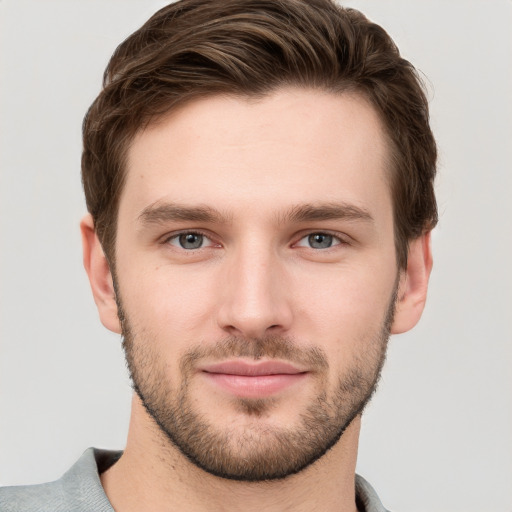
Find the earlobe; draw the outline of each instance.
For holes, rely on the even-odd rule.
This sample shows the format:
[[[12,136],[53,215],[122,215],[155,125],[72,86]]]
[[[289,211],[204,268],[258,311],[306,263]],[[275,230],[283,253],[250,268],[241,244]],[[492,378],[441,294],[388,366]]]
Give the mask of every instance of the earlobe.
[[[421,317],[425,305],[427,294],[429,277],[433,264],[431,246],[431,234],[429,232],[409,242],[409,250],[407,268],[401,275],[394,319],[391,329],[391,334],[397,334],[405,332],[413,328],[418,322]]]
[[[87,214],[82,220],[80,224],[83,252],[83,263],[89,279],[93,295],[99,314],[102,324],[108,329],[117,333],[121,333],[121,329],[118,314],[117,304],[115,298],[115,292],[112,277],[109,265],[94,228],[94,222],[91,215]]]

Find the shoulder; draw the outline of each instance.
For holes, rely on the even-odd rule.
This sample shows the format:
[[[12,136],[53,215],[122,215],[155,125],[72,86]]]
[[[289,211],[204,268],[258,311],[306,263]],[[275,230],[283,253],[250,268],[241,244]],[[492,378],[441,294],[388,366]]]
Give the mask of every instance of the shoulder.
[[[80,458],[60,479],[53,482],[35,485],[6,487],[0,488],[0,511],[7,512],[114,512],[103,490],[99,476],[100,472],[116,462],[120,456],[120,452],[113,452],[89,448]]]
[[[64,499],[65,493],[61,480],[43,484],[23,486],[4,487],[0,488],[0,510],[3,512],[32,512],[59,511],[63,510],[66,504]]]
[[[358,474],[356,474],[355,484],[356,486],[356,502],[358,511],[365,512],[389,512],[383,505],[378,496],[375,490],[371,485],[371,484]]]

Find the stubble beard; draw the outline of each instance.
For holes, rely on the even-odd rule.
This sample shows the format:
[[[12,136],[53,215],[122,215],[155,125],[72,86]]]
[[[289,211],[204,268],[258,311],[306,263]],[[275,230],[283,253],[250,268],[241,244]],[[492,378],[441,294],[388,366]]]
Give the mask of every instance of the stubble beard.
[[[119,315],[122,326],[124,350],[133,388],[166,439],[196,466],[215,476],[239,481],[252,482],[281,479],[304,470],[320,458],[337,443],[354,418],[362,412],[376,390],[384,362],[395,309],[396,287],[380,329],[362,344],[366,353],[359,353],[352,367],[344,374],[339,376],[335,390],[329,392],[327,385],[328,361],[323,351],[315,347],[305,348],[286,337],[270,336],[254,340],[231,337],[222,340],[212,347],[199,346],[187,352],[179,361],[181,384],[173,388],[170,384],[164,362],[153,349],[154,345],[150,336],[133,332],[117,293]],[[275,398],[253,399],[233,397],[232,403],[239,414],[254,420],[244,426],[219,428],[211,423],[194,405],[191,389],[191,381],[198,361],[206,357],[218,360],[247,357],[257,360],[263,358],[277,358],[306,365],[314,370],[317,394],[292,427],[277,429],[257,420],[278,406]]]

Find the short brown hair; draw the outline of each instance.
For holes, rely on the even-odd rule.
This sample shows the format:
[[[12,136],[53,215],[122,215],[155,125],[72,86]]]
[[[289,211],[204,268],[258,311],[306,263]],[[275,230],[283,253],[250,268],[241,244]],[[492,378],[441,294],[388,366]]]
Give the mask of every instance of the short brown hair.
[[[88,210],[93,216],[96,231],[111,265],[115,262],[115,244],[118,206],[124,180],[126,155],[130,143],[137,132],[157,117],[192,99],[220,94],[262,97],[280,87],[288,85],[338,92],[350,91],[362,94],[379,113],[390,142],[392,166],[391,177],[397,262],[400,268],[406,267],[409,241],[434,227],[437,222],[437,209],[433,186],[436,169],[436,144],[429,125],[428,105],[421,80],[413,66],[403,58],[387,33],[356,10],[341,7],[329,0],[182,0],[162,8],[116,49],[105,71],[102,90],[86,114],[83,125],[82,177]]]

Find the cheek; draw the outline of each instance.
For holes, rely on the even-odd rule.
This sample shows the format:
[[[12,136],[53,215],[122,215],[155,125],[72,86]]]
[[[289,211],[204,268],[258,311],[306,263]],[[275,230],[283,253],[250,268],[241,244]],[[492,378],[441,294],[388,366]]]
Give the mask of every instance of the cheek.
[[[311,343],[322,345],[332,360],[339,361],[338,365],[348,366],[353,359],[380,338],[393,293],[395,278],[392,272],[374,272],[351,270],[330,273],[330,278],[315,282],[324,282],[323,286],[307,286],[297,287],[296,298],[296,308],[298,323],[298,329],[306,335]]]
[[[200,336],[199,331],[209,325],[212,321],[211,309],[214,302],[212,295],[213,283],[208,279],[208,275],[203,275],[185,270],[182,266],[174,269],[166,266],[156,266],[137,273],[129,269],[142,268],[134,262],[129,267],[125,266],[119,285],[124,308],[132,327],[135,331],[151,331],[159,344],[179,344],[181,340],[185,341],[188,336]]]

